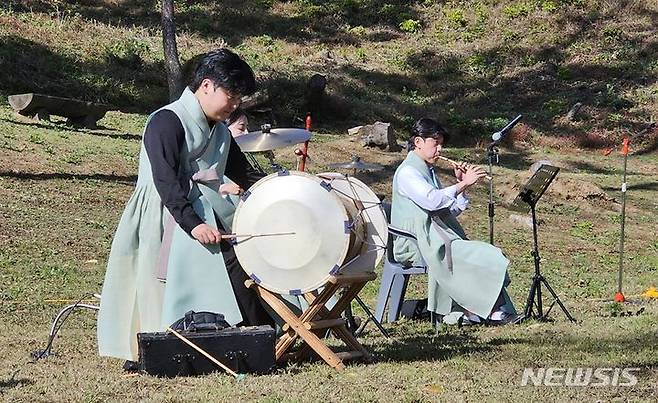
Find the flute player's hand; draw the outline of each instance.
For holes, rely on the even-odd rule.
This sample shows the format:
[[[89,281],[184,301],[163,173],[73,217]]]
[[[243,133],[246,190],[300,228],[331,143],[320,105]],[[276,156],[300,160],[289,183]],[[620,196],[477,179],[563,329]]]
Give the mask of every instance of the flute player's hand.
[[[463,162],[460,162],[454,165],[454,173],[455,177],[458,181],[462,181],[463,179],[463,174],[466,170],[467,168],[467,164]]]
[[[466,172],[462,174],[462,179],[460,180],[468,186],[475,184],[478,180],[486,176],[486,172],[480,167],[473,165],[468,164],[466,168]]]

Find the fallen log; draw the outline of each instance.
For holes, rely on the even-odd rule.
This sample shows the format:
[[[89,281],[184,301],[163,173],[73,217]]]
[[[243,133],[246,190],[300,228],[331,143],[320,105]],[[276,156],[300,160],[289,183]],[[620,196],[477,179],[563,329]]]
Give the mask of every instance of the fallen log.
[[[104,117],[105,113],[109,110],[114,109],[109,105],[92,103],[69,98],[59,97],[33,93],[27,93],[25,94],[10,95],[8,98],[10,106],[19,114],[38,120],[48,120],[50,115],[62,116],[68,118],[67,123],[90,128],[97,128],[96,122]]]

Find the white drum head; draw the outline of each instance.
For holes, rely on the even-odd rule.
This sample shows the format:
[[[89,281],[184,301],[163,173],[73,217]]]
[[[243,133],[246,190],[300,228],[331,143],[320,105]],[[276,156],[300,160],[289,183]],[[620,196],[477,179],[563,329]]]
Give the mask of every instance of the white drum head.
[[[348,251],[350,238],[349,220],[344,206],[325,181],[303,172],[290,171],[285,174],[275,173],[260,180],[250,188],[236,210],[232,229],[237,234],[265,234],[295,232],[290,235],[261,236],[251,238],[239,237],[235,246],[236,255],[243,268],[251,278],[265,288],[276,293],[296,295],[314,290],[325,284],[331,274],[337,273]]]
[[[341,269],[342,273],[373,271],[384,256],[388,238],[388,225],[385,213],[381,205],[381,201],[369,187],[357,178],[337,173],[330,172],[316,175],[322,179],[327,180],[338,195],[342,198],[344,203],[355,203],[355,199],[359,201],[363,210],[359,212],[358,217],[351,217],[352,220],[361,220],[365,228],[365,238],[361,240],[360,249],[357,257],[345,262]],[[350,255],[355,254],[350,251]]]

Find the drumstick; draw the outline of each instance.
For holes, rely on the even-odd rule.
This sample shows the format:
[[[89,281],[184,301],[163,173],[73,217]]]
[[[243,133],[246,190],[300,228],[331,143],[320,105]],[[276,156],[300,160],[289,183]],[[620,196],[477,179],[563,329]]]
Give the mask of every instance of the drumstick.
[[[167,330],[173,334],[178,338],[200,353],[234,377],[239,380],[244,379],[245,376],[243,374],[239,374],[232,370],[228,367],[220,362],[187,338],[183,336],[174,330],[170,327],[167,327]]]
[[[457,162],[446,157],[439,155],[437,158],[452,164],[463,172],[465,172],[465,169]],[[490,180],[492,179],[490,175],[485,175],[487,176],[483,176],[488,180]]]
[[[260,237],[269,236],[290,235],[295,234],[295,232],[281,232],[277,233],[271,233],[249,234],[236,234],[232,233],[226,234],[222,234],[221,237],[223,239],[231,239],[241,237]]]

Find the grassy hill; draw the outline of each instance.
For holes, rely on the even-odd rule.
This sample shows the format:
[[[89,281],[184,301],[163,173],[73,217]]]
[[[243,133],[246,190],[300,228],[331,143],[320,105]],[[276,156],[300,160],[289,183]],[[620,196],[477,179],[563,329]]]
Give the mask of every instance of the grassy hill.
[[[650,1],[625,1],[603,2],[587,0],[458,1],[298,0],[231,0],[219,2],[177,1],[178,44],[183,63],[199,53],[221,45],[231,46],[248,60],[273,96],[274,111],[281,126],[298,124],[294,117],[304,116],[304,90],[307,79],[315,72],[329,76],[330,110],[317,120],[325,130],[340,133],[349,126],[378,120],[392,121],[400,133],[419,115],[436,115],[467,142],[476,143],[517,113],[525,114],[525,129],[518,134],[524,139],[547,136],[569,145],[606,146],[624,134],[641,132],[658,115],[658,37],[658,4]],[[0,69],[0,96],[23,92],[39,92],[109,103],[124,111],[151,111],[167,99],[163,69],[158,1],[97,0],[77,1],[24,0],[5,2],[0,8]],[[580,101],[582,108],[573,121],[564,118],[572,106]]]

